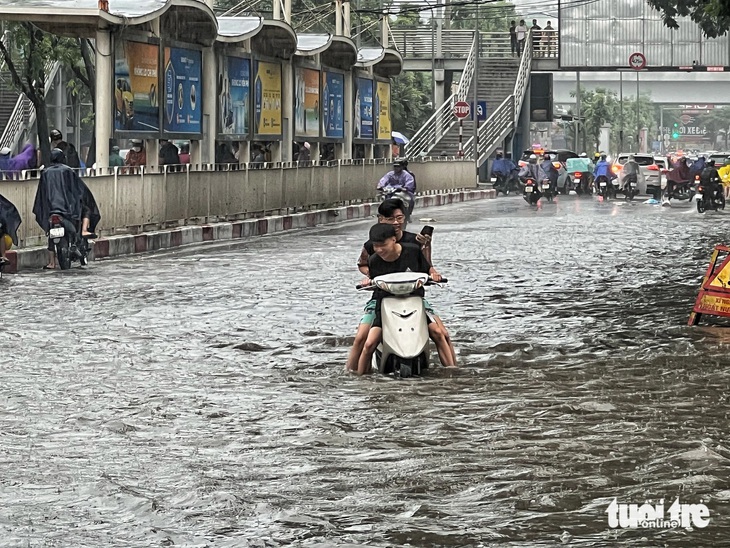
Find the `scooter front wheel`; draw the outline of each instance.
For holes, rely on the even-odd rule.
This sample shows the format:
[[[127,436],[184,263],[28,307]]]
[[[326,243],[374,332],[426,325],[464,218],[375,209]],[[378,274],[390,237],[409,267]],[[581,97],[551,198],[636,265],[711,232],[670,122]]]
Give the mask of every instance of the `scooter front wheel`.
[[[697,209],[698,213],[704,213],[705,211],[705,206],[704,201],[702,198],[701,200],[697,200]]]

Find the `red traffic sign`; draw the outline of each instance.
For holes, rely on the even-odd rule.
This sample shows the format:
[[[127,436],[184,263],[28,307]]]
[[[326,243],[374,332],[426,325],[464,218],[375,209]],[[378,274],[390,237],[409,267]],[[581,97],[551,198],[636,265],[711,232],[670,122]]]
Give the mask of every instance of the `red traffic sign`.
[[[466,118],[470,116],[470,111],[471,111],[469,103],[462,101],[457,101],[454,106],[454,114],[457,118],[461,119]]]
[[[641,70],[645,68],[647,63],[646,58],[643,54],[639,52],[635,52],[630,55],[629,60],[629,65],[631,69],[637,70]]]

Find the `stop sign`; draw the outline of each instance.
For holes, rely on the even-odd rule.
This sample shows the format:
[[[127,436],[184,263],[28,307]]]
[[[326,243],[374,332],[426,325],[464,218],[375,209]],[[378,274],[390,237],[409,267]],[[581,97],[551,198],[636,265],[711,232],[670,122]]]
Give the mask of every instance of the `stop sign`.
[[[468,102],[462,101],[457,101],[454,106],[454,114],[457,118],[461,119],[466,118],[470,116],[470,106]]]

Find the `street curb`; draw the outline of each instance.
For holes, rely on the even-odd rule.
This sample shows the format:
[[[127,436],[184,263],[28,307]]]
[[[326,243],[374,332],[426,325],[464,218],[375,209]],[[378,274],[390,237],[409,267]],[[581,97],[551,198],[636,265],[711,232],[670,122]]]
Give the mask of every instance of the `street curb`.
[[[92,248],[89,259],[93,260],[174,248],[196,243],[231,240],[246,238],[285,231],[338,223],[350,220],[369,218],[377,212],[377,203],[360,204],[299,213],[193,226],[186,226],[160,231],[112,236],[96,240]],[[416,206],[420,209],[476,200],[496,198],[496,193],[492,188],[482,190],[467,190],[420,196],[416,196]],[[46,247],[34,247],[29,249],[9,250],[6,254],[10,262],[4,270],[8,273],[15,273],[20,270],[39,269],[46,265],[48,260]]]

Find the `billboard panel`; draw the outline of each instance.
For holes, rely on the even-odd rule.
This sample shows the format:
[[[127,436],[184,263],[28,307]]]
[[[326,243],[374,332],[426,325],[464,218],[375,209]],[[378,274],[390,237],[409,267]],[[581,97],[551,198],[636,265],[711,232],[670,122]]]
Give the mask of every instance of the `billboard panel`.
[[[249,132],[250,82],[250,60],[231,56],[224,56],[219,60],[218,97],[218,133],[223,135],[243,137],[247,136]]]
[[[300,137],[319,137],[320,133],[320,72],[317,70],[295,67],[295,136]]]
[[[373,80],[362,78],[356,78],[356,87],[354,111],[355,120],[354,123],[354,138],[372,140],[374,135],[373,118]]]
[[[159,45],[137,42],[117,40],[115,50],[115,99],[114,126],[116,130],[126,130],[138,132],[158,132],[160,127],[159,120]]]
[[[664,25],[661,13],[649,6],[645,0],[626,0],[619,2],[576,2],[561,0],[559,6],[560,68],[593,70],[614,69],[628,69],[628,57],[636,51],[645,54],[648,69],[659,70],[665,68],[720,66],[730,66],[730,53],[728,35],[712,39],[703,37],[700,27],[688,17],[676,17],[680,29],[672,30]]]
[[[322,113],[324,136],[328,138],[339,139],[344,139],[344,74],[326,71],[323,74],[323,92]]]
[[[281,75],[281,64],[257,61],[254,87],[255,123],[255,131],[256,135],[273,136],[279,136],[282,132],[281,117],[282,88]]]
[[[202,130],[201,77],[202,55],[200,51],[181,48],[164,47],[164,64],[165,70],[164,79],[165,93],[164,116],[164,130],[169,133],[179,133],[200,134]]]
[[[391,127],[390,104],[390,83],[377,81],[376,86],[375,108],[376,116],[376,140],[391,140]]]

